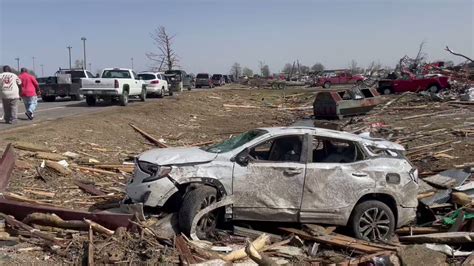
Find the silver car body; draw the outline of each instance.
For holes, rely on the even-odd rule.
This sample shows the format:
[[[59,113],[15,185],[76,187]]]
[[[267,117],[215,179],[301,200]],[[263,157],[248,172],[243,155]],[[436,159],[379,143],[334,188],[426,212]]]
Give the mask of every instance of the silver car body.
[[[152,163],[160,167],[170,167],[171,171],[166,176],[151,182],[142,182],[151,176],[146,173],[137,165],[134,176],[127,186],[127,193],[132,202],[142,203],[146,206],[162,207],[170,197],[188,184],[195,183],[203,183],[216,187],[220,195],[234,195],[234,203],[232,208],[226,208],[226,217],[239,220],[281,221],[346,225],[356,204],[367,197],[378,198],[388,202],[393,211],[397,221],[397,228],[414,220],[416,215],[418,183],[417,171],[403,155],[404,149],[401,145],[381,139],[372,138],[367,135],[359,135],[319,128],[307,127],[282,127],[280,128],[261,128],[265,133],[230,151],[219,153],[209,152],[199,148],[177,148],[155,149],[145,152],[138,157],[137,161]],[[238,155],[267,141],[288,136],[297,136],[303,140],[301,161],[280,162],[257,160],[252,160],[245,166],[235,161]],[[363,159],[347,163],[312,162],[308,157],[312,157],[315,140],[326,139],[353,142],[363,153]]]

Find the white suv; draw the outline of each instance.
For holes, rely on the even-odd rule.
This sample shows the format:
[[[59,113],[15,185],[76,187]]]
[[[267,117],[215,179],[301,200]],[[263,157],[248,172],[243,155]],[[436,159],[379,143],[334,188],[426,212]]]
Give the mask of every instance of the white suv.
[[[157,96],[161,99],[165,94],[172,95],[172,93],[169,89],[168,82],[164,74],[160,73],[150,72],[142,72],[137,75],[144,81],[145,85],[146,83],[147,92],[148,94]]]
[[[388,239],[396,229],[413,221],[416,216],[418,185],[418,172],[404,156],[404,149],[401,145],[381,139],[320,128],[304,127],[283,127],[279,128],[262,128],[249,131],[207,148],[170,148],[150,150],[137,157],[134,176],[129,182],[126,189],[129,199],[124,203],[141,203],[146,206],[158,207],[169,206],[168,202],[179,203],[179,224],[182,231],[189,234],[197,212],[224,197],[232,194],[233,201],[230,207],[225,208],[225,219],[332,224],[351,227],[356,237],[368,240]],[[217,213],[210,213],[199,221],[195,232],[199,238],[205,238],[215,226]]]

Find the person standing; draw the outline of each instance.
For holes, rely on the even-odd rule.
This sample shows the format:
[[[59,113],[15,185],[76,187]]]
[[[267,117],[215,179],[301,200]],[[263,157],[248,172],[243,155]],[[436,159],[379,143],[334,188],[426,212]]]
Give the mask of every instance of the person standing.
[[[26,112],[25,113],[29,120],[32,120],[34,117],[34,113],[36,109],[37,105],[37,91],[39,91],[39,85],[36,79],[33,75],[29,74],[27,68],[21,68],[21,73],[19,77],[22,85],[21,94],[25,107]]]
[[[3,68],[3,73],[0,73],[0,97],[2,100],[4,112],[4,119],[6,123],[10,124],[14,124],[17,120],[17,116],[19,96],[19,85],[21,85],[21,81],[17,75],[13,73],[10,67],[6,65]]]

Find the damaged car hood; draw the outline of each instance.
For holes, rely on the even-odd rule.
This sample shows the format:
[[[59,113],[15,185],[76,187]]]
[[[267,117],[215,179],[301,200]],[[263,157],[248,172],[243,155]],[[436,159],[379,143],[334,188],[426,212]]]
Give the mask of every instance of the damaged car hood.
[[[213,153],[207,152],[196,147],[190,148],[162,148],[150,150],[143,153],[139,156],[139,160],[157,164],[160,165],[171,165],[178,164],[197,163],[201,163],[208,162],[213,160],[217,157],[217,153]]]

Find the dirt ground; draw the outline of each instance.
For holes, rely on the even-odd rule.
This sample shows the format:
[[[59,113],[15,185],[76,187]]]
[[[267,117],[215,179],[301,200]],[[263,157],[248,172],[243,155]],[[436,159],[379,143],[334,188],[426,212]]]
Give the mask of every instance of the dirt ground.
[[[91,168],[94,163],[119,165],[125,162],[132,162],[135,155],[154,147],[128,125],[132,123],[170,146],[197,145],[223,140],[233,135],[256,127],[287,126],[303,119],[310,119],[315,92],[314,88],[293,88],[285,90],[251,89],[238,85],[231,85],[224,89],[204,90],[183,93],[178,96],[152,102],[113,108],[104,112],[46,122],[38,125],[0,133],[0,152],[10,142],[24,141],[48,147],[60,154],[68,151],[81,154],[81,158],[67,161],[71,163]],[[355,132],[371,131],[375,135],[384,137],[403,144],[408,148],[408,156],[424,175],[455,167],[461,168],[474,162],[474,144],[473,132],[474,124],[474,105],[463,105],[447,102],[438,102],[416,95],[385,97],[386,102],[397,99],[393,104],[388,105],[382,104],[368,115],[328,122],[336,123],[345,130]],[[42,172],[46,180],[39,179],[35,167],[40,165],[42,160],[34,157],[34,153],[17,150],[19,160],[9,184],[8,192],[40,202],[80,209],[86,209],[99,202],[119,199],[123,197],[124,185],[130,174],[125,171],[120,174],[103,174],[85,170],[75,170],[71,176],[63,176],[48,172]],[[79,180],[93,184],[109,195],[102,197],[93,197],[74,186],[73,180]],[[28,252],[31,256],[44,259],[45,254]],[[22,254],[18,255],[14,261],[21,262]],[[0,254],[14,255],[3,250]],[[322,124],[327,122],[318,120],[316,124]],[[49,256],[46,261],[52,262]]]

